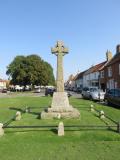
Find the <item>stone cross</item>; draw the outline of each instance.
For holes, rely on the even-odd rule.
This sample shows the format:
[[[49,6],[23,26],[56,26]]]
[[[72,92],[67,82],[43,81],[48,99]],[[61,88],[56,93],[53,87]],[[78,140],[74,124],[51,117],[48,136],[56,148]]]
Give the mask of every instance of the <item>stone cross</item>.
[[[57,86],[57,92],[64,92],[64,84],[63,69],[63,56],[68,53],[68,48],[65,48],[64,43],[61,41],[57,41],[57,43],[54,49],[53,47],[51,50],[52,54],[55,54],[57,57],[57,80],[56,78]]]

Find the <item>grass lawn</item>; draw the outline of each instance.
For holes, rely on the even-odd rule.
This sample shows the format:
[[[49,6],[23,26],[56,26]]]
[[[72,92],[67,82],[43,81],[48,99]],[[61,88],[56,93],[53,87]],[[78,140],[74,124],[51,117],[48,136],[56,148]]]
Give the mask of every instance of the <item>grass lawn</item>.
[[[5,129],[5,135],[2,137],[0,137],[0,160],[60,160],[109,160],[120,159],[119,152],[120,154],[120,134],[112,130],[105,130],[101,129],[93,130],[83,128],[74,130],[70,129],[65,131],[65,137],[58,137],[54,130],[42,129]],[[88,108],[93,103],[97,109],[106,111],[104,112],[115,120],[120,122],[120,110],[111,107],[105,106],[100,105],[90,101],[72,98],[70,98],[70,103],[74,106],[80,110],[81,116],[79,119],[59,120],[42,120],[38,119],[36,114],[27,114],[29,113],[22,114],[22,119],[19,121],[14,121],[9,125],[58,125],[59,121],[63,121],[65,125],[99,125],[106,126],[107,124],[112,125],[114,124],[107,119],[101,120],[98,118],[97,113],[91,113]],[[51,104],[51,97],[15,97],[13,98],[0,98],[0,122],[3,123],[10,119],[16,112],[15,110],[10,110],[9,107],[23,108],[23,110],[26,106],[33,107],[42,107],[37,109],[36,108],[31,111],[35,112],[39,112],[43,110],[43,109]]]

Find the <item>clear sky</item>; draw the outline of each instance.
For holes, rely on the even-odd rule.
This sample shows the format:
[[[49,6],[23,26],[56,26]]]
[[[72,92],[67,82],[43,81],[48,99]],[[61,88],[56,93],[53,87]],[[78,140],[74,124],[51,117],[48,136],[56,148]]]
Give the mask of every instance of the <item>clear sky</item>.
[[[65,79],[72,73],[74,74],[79,71],[77,70],[82,71],[88,68],[92,65],[101,62],[105,60],[105,53],[107,49],[112,51],[114,55],[116,46],[116,45],[120,43],[120,0],[0,0],[0,78],[7,78],[5,74],[6,72],[6,67],[13,59],[17,55],[23,55],[36,54],[40,55],[43,59],[49,62],[53,66],[55,74],[56,61],[56,57],[50,53],[50,48],[54,46],[57,40],[63,40],[66,46],[69,47],[69,54],[64,57]]]

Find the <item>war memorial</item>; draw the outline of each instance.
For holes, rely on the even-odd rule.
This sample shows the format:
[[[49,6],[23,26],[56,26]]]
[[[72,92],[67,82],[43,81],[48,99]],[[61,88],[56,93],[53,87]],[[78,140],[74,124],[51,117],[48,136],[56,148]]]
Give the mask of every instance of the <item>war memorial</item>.
[[[63,42],[61,41],[57,41],[56,47],[51,49],[52,54],[56,55],[57,57],[57,77],[56,82],[57,88],[55,93],[54,91],[51,107],[47,108],[48,109],[44,111],[41,113],[41,117],[42,119],[59,118],[57,119],[64,118],[79,118],[80,114],[80,112],[76,109],[72,107],[69,103],[69,100],[67,94],[64,90],[64,76],[63,63],[63,59],[64,55],[68,54],[68,48],[65,47]]]

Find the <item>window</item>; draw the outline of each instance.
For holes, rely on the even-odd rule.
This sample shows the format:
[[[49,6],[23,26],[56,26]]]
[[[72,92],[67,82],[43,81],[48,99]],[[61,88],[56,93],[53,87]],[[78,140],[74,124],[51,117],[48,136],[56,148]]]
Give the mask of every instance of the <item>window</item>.
[[[120,95],[120,90],[118,89],[112,89],[108,91],[108,94],[112,96],[119,97]]]
[[[110,79],[109,82],[109,89],[114,89],[115,88],[114,79]]]
[[[119,76],[120,74],[120,63],[119,65]]]
[[[108,67],[108,77],[112,77],[112,67]]]
[[[104,71],[101,71],[101,78],[104,78]]]
[[[96,73],[94,73],[94,76],[96,80]]]

